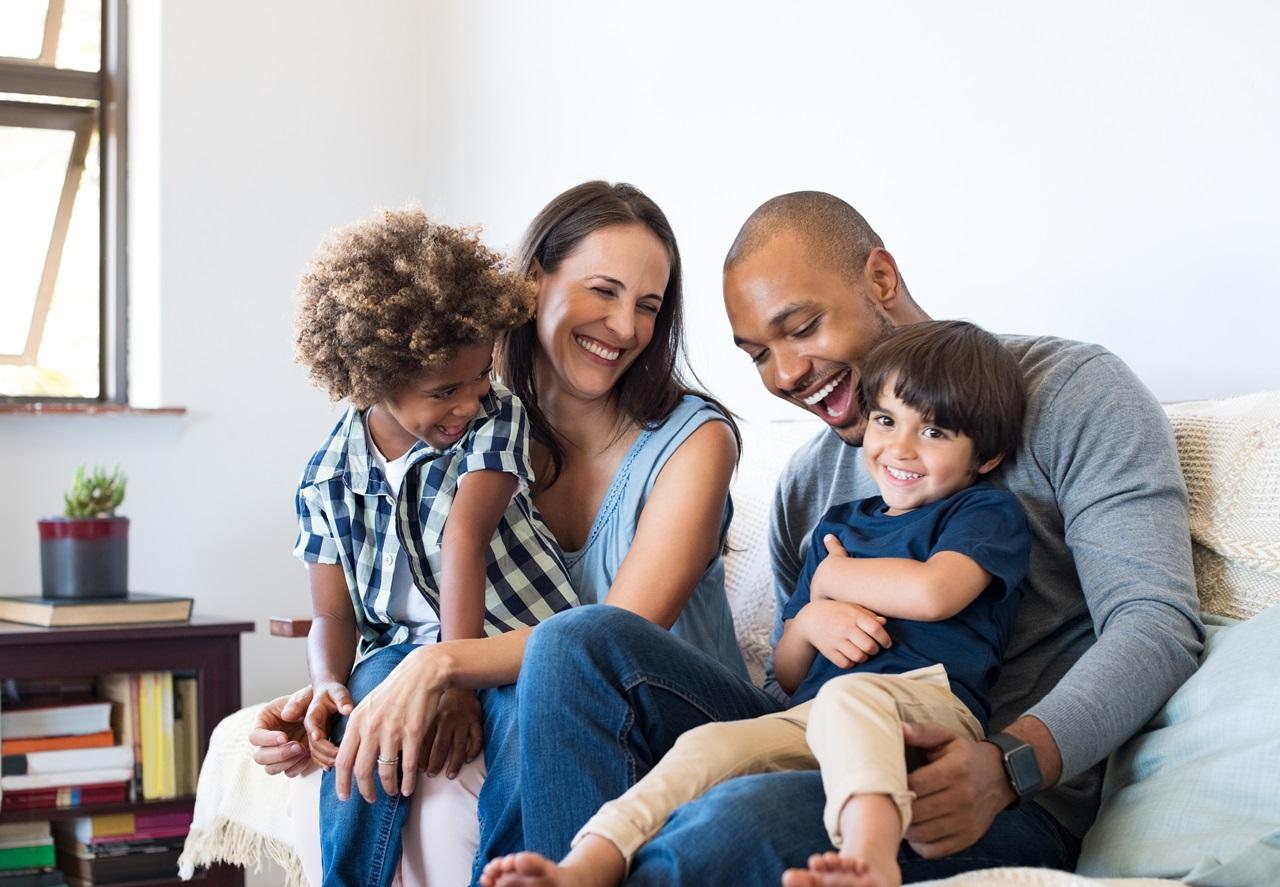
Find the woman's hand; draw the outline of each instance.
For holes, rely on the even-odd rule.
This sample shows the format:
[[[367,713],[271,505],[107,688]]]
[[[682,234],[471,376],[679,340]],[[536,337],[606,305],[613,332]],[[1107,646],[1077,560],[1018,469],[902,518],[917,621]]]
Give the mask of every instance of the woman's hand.
[[[277,698],[264,705],[255,718],[249,737],[250,744],[254,747],[253,759],[271,775],[283,772],[288,777],[296,776],[307,768],[311,759],[303,719],[312,698],[312,688],[307,686],[290,695]]]
[[[483,748],[483,711],[475,690],[456,688],[443,692],[433,727],[424,737],[424,748],[429,746],[430,752],[426,760],[425,769],[429,777],[434,777],[443,770],[449,779],[455,778],[463,765],[474,759]]]
[[[422,646],[412,652],[373,690],[357,705],[349,716],[335,763],[336,791],[341,801],[349,799],[353,774],[362,798],[371,804],[376,800],[375,775],[388,795],[411,795],[416,782],[425,736],[434,727],[443,694],[450,688],[446,655],[438,644]]]
[[[795,619],[805,638],[820,653],[839,668],[849,668],[868,659],[891,645],[891,639],[884,627],[885,618],[856,604],[829,600],[812,600],[800,610]]]
[[[355,708],[346,685],[335,682],[329,682],[314,687],[314,695],[303,720],[310,746],[311,756],[325,770],[333,768],[339,748],[329,740],[335,717],[349,715]]]

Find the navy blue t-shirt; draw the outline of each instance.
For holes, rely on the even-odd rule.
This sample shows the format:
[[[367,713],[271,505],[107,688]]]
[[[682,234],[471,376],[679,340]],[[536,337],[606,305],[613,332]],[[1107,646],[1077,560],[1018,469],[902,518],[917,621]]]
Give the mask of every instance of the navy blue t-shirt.
[[[812,699],[827,680],[853,672],[896,674],[940,663],[946,667],[952,690],[986,729],[990,713],[990,693],[1011,632],[1022,583],[1028,571],[1031,536],[1024,512],[1015,495],[983,482],[899,516],[887,516],[885,500],[877,496],[831,507],[813,531],[808,555],[794,594],[782,613],[785,620],[794,618],[810,600],[810,582],[817,567],[828,554],[822,537],[834,533],[851,557],[893,557],[927,561],[935,552],[950,551],[968,556],[993,577],[987,588],[961,612],[943,621],[927,622],[890,618],[885,625],[894,645],[862,663],[843,670],[819,653],[804,680],[791,699],[793,705]]]

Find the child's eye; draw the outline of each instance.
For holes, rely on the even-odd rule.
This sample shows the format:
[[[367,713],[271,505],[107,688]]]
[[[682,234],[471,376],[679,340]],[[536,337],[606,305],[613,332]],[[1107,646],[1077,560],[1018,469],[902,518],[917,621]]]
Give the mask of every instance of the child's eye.
[[[434,392],[431,396],[433,400],[441,400],[441,401],[450,399],[456,392],[456,389],[451,388],[441,391]]]
[[[879,426],[888,428],[893,426],[893,419],[887,415],[879,414],[873,416],[871,421]]]
[[[931,426],[924,428],[923,435],[931,439],[945,439],[946,435],[945,431],[936,427]]]

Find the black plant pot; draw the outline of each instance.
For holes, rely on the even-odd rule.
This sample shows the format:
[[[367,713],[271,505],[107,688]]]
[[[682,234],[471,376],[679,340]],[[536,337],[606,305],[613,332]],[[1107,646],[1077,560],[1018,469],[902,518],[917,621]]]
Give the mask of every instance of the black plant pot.
[[[38,520],[40,541],[42,580],[42,596],[47,599],[125,598],[128,590],[128,519],[123,517],[75,519],[58,517]]]

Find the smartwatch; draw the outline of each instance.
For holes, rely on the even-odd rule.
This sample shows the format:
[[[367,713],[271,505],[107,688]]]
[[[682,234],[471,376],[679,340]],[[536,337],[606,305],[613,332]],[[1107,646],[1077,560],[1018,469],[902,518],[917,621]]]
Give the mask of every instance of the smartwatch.
[[[1006,733],[998,732],[986,737],[983,741],[995,745],[1001,752],[1004,768],[1010,784],[1016,796],[1009,809],[1019,806],[1027,798],[1043,787],[1043,777],[1034,749],[1027,743]]]

